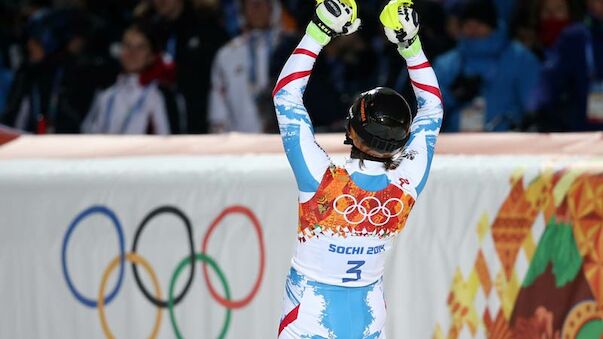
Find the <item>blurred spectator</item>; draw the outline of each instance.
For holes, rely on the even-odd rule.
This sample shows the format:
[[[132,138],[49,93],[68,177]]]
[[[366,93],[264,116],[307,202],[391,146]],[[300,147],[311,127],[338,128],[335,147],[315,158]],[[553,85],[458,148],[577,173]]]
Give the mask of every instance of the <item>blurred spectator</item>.
[[[471,0],[443,0],[442,2],[448,16],[444,20],[447,27],[448,34],[452,37],[457,40],[461,38],[461,30],[460,17],[466,5]],[[498,19],[497,21],[502,21],[509,28],[510,23],[514,18],[513,14],[518,12],[514,9],[521,7],[522,5],[531,1],[539,1],[537,0],[485,0],[488,2],[492,2],[494,5]],[[527,13],[530,11],[524,11]]]
[[[208,133],[207,109],[210,84],[210,72],[215,53],[227,39],[227,35],[218,23],[212,12],[204,12],[198,13],[187,0],[153,0],[150,8],[144,3],[137,10],[139,16],[149,18],[157,26],[161,40],[161,45],[167,55],[173,59],[176,65],[176,88],[185,97],[187,116],[181,127],[174,131],[178,133]]]
[[[254,133],[259,133],[265,131],[264,117],[268,117],[272,111],[270,101],[270,92],[274,84],[269,81],[269,63],[275,47],[279,42],[280,36],[279,22],[273,20],[272,14],[275,9],[276,2],[272,0],[243,0],[242,5],[245,22],[245,29],[243,34],[236,38],[220,49],[216,56],[212,69],[212,80],[209,104],[209,119],[212,132],[228,132],[232,131]]]
[[[12,25],[13,23],[14,13],[6,6],[0,3],[0,121],[1,121],[5,106],[6,100],[14,74],[11,68],[9,55]]]
[[[551,50],[546,56],[546,62],[544,67],[537,97],[538,101],[539,113],[536,120],[540,131],[572,131],[603,130],[603,0],[587,0],[588,13],[584,21],[562,29]],[[566,16],[559,16],[563,21]]]
[[[281,0],[283,7],[284,11],[290,14],[296,26],[298,31],[303,30],[314,14],[316,3],[315,1],[297,0]],[[367,4],[372,4],[374,1],[368,1]],[[362,4],[359,8],[367,7]]]
[[[159,54],[160,50],[151,29],[143,24],[133,24],[124,34],[121,46],[121,63],[124,71],[118,78],[114,85],[98,94],[91,109],[82,126],[83,133],[138,134],[170,134],[170,128],[168,120],[169,110],[165,94],[158,88],[158,83],[165,78],[170,78],[170,69],[166,69]]]
[[[529,1],[531,0],[492,0],[495,7],[498,19],[508,24],[511,19],[517,5],[523,2]],[[446,9],[453,12],[457,9],[455,8],[463,7],[467,0],[442,0]]]
[[[421,25],[420,36],[423,47],[429,59],[431,60],[453,48],[455,43],[451,36],[448,35],[446,24],[447,19],[445,10],[441,3],[433,0],[424,0],[420,1],[416,1],[416,9],[421,19]],[[401,67],[405,70],[406,70],[406,67]]]
[[[590,124],[585,128],[590,129],[603,130],[603,0],[588,0],[587,4],[589,16],[585,20],[585,26],[589,29],[590,37],[590,41],[587,40],[586,50],[587,52],[587,69],[590,76],[590,83],[587,112],[587,120]]]
[[[152,85],[156,103],[165,123],[137,123],[138,133],[203,133],[211,131],[277,132],[269,93],[284,62],[299,39],[288,35],[295,27],[300,34],[314,11],[315,1],[292,0],[10,0],[0,3],[0,122],[35,133],[77,133],[81,127],[96,128],[95,132],[135,133],[125,126],[94,125],[90,118],[99,119],[107,113],[112,89],[117,97]],[[446,113],[443,131],[499,131],[524,129],[528,126],[541,131],[603,130],[603,0],[414,0],[422,19],[421,39],[426,53],[433,59],[444,97]],[[304,98],[317,132],[342,131],[348,105],[358,93],[376,85],[392,87],[414,98],[403,62],[395,50],[386,45],[377,15],[388,0],[359,1],[359,15],[363,20],[363,29],[353,36],[336,39],[319,55]],[[152,49],[165,51],[163,57],[151,53],[152,62],[139,69],[133,66],[135,51],[128,57],[117,48],[136,17],[151,23],[150,31],[156,32],[148,42]],[[130,95],[127,102],[118,97],[112,107],[117,116],[127,116],[139,95]],[[510,39],[511,34],[543,61],[542,70],[532,54]],[[235,38],[213,58],[230,36]],[[81,121],[90,112],[86,125]],[[508,24],[513,11],[513,22]]]
[[[498,19],[494,5],[488,0],[470,0],[462,6],[459,16],[461,33],[457,48],[439,57],[435,62],[435,68],[444,98],[446,112],[443,131],[500,131],[515,130],[521,128],[525,114],[534,111],[533,97],[540,70],[540,66],[536,57],[519,43],[510,41],[508,37],[506,24]]]
[[[513,34],[518,40],[542,59],[552,48],[563,30],[574,22],[582,20],[581,7],[580,1],[563,0],[527,0],[519,3],[517,9],[513,23]]]
[[[541,5],[539,9],[539,13],[540,19],[536,30],[537,36],[537,42],[542,46],[543,50],[550,49],[556,41],[561,32],[571,23],[570,10],[568,0],[540,0]]]
[[[98,53],[91,42],[95,37],[92,20],[84,11],[72,9],[63,10],[67,18],[68,23],[64,28],[64,38],[67,42],[61,64],[63,79],[60,93],[59,110],[61,115],[73,117],[79,125],[86,115],[95,95],[98,91],[111,85],[114,81],[119,69],[117,63],[106,53]],[[79,126],[74,126],[75,129],[69,132],[79,132]]]
[[[13,73],[10,69],[6,67],[3,59],[0,54],[0,120],[4,109],[7,97],[8,91],[9,93],[11,82],[12,84]]]
[[[80,17],[81,13],[77,11],[67,10],[48,11],[44,10],[36,10],[26,29],[27,41],[27,62],[20,67],[16,74],[8,97],[3,120],[6,124],[24,130],[41,134],[48,133],[75,133],[79,131],[79,125],[83,115],[81,111],[74,110],[68,94],[75,88],[91,85],[95,79],[83,84],[66,80],[73,75],[74,68],[70,67],[73,59],[72,55],[80,50],[84,39],[79,35],[76,23]]]
[[[0,4],[0,121],[2,121],[2,115],[4,112],[4,107],[6,103],[6,98],[8,95],[14,74],[13,70],[11,68],[11,63],[10,50],[13,45],[12,36],[15,21],[14,19],[16,15],[11,8],[3,4]]]
[[[110,52],[111,46],[117,46],[121,40],[123,33],[131,24],[133,20],[133,11],[140,1],[138,0],[75,0],[82,3],[82,4],[94,19],[93,22],[93,37],[88,44],[88,49],[95,54],[104,57]]]
[[[235,37],[241,33],[240,12],[239,6],[240,2],[239,0],[221,0],[220,4],[224,19],[224,25],[227,32],[231,37]]]

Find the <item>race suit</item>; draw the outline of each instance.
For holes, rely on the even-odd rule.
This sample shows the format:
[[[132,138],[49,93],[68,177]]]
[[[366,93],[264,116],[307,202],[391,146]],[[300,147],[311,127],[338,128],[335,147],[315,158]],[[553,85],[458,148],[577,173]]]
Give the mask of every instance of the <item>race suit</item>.
[[[315,140],[311,120],[303,104],[303,94],[316,59],[323,47],[307,34],[294,51],[283,68],[273,93],[274,102],[285,151],[294,173],[299,191],[299,218],[297,243],[285,289],[284,309],[279,328],[279,338],[385,338],[385,308],[382,280],[386,258],[398,233],[403,229],[414,202],[426,184],[443,115],[441,95],[434,73],[422,50],[407,59],[408,69],[418,105],[418,112],[412,123],[410,137],[403,151],[401,164],[395,170],[386,170],[382,162],[348,160],[344,167],[336,167]]]

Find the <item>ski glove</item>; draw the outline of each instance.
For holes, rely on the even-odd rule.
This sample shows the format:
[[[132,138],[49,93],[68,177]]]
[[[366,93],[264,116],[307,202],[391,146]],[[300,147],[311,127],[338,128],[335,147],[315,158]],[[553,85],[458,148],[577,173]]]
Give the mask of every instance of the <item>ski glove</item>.
[[[330,42],[331,38],[343,35],[348,35],[353,33],[358,30],[361,21],[357,16],[357,8],[355,0],[320,0],[316,6],[315,13],[309,25],[307,26],[306,33],[316,40],[319,43],[324,46]]]
[[[420,24],[417,12],[413,9],[413,0],[391,0],[384,8],[380,15],[380,20],[383,26],[384,26],[385,34],[390,42],[397,44],[403,49],[411,46],[417,39]]]

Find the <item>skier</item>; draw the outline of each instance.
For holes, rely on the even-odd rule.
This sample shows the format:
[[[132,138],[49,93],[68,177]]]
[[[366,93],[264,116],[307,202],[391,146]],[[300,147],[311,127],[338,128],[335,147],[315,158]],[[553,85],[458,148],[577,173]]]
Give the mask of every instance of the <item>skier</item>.
[[[411,209],[426,183],[443,115],[441,95],[434,72],[424,54],[418,37],[419,21],[411,0],[391,0],[379,15],[388,39],[397,45],[398,51],[406,61],[418,105],[418,112],[414,120],[407,101],[393,90],[379,87],[360,94],[348,112],[346,143],[352,146],[350,158],[343,167],[336,167],[315,140],[311,120],[303,104],[303,94],[318,54],[334,37],[355,33],[360,25],[354,0],[324,0],[316,6],[314,17],[307,27],[305,35],[284,66],[273,92],[273,97],[285,151],[295,176],[299,191],[299,212],[298,241],[286,285],[284,311],[278,331],[279,338],[385,338],[386,309],[383,293],[383,275],[386,258],[398,233],[403,229]]]

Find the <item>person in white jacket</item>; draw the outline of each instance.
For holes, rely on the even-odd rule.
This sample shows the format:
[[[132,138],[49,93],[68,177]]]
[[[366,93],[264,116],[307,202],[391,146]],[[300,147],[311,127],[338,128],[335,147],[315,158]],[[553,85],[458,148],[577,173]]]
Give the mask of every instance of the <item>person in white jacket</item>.
[[[260,133],[264,131],[263,117],[259,103],[264,98],[269,98],[270,87],[269,68],[271,55],[279,40],[279,29],[276,20],[279,10],[278,3],[272,0],[242,0],[242,8],[245,19],[245,30],[243,34],[233,39],[218,51],[212,68],[211,87],[209,101],[209,111],[210,133],[233,132]]]
[[[157,81],[140,76],[143,72],[151,67],[159,56],[151,31],[144,24],[135,24],[126,30],[122,39],[120,60],[124,71],[119,76],[116,83],[96,96],[91,109],[83,123],[81,129],[83,133],[104,134],[156,134],[165,135],[170,133],[170,129],[164,96],[158,87]]]

